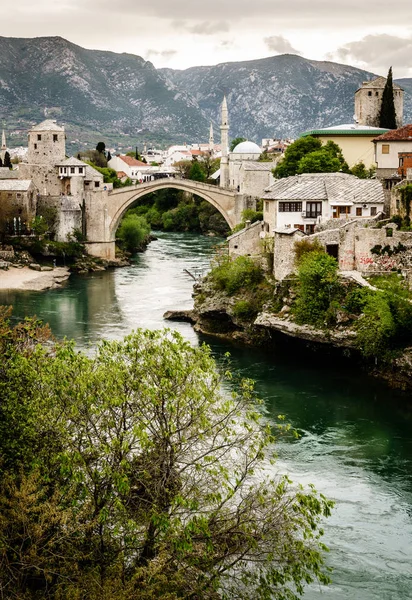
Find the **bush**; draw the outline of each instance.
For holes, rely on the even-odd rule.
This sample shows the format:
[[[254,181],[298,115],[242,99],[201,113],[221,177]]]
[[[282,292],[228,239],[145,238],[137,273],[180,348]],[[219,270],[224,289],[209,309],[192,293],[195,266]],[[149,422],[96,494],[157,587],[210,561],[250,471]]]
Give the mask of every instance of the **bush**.
[[[320,327],[324,326],[327,319],[327,312],[332,301],[336,298],[339,287],[337,274],[338,266],[336,259],[323,252],[310,252],[302,257],[298,271],[297,278],[297,299],[293,309],[296,321],[303,324],[304,323]]]
[[[306,257],[308,253],[313,252],[324,252],[323,248],[317,239],[312,242],[305,238],[300,241],[296,241],[294,245],[295,259],[295,265],[298,267],[301,263],[304,257]]]
[[[219,257],[218,261],[211,271],[209,276],[218,288],[223,290],[232,295],[242,288],[252,289],[263,280],[263,272],[260,266],[255,263],[253,259],[247,256],[240,256],[233,260],[227,256]]]
[[[240,300],[233,306],[233,312],[234,316],[241,318],[251,318],[257,314],[258,312],[254,303],[248,300]]]
[[[144,217],[131,214],[133,215],[127,215],[122,221],[117,232],[117,236],[126,250],[131,252],[135,252],[140,249],[142,244],[146,241],[150,233],[150,226]]]
[[[391,339],[396,334],[396,326],[387,297],[383,294],[374,293],[367,296],[362,315],[357,324],[357,344],[363,355],[367,357],[377,357],[386,358]]]

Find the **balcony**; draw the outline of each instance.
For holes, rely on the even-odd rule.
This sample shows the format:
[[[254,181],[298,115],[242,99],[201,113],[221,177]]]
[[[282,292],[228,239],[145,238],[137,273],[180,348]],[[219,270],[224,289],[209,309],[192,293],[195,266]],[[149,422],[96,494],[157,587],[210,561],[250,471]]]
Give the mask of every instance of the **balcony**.
[[[316,210],[312,210],[314,211],[304,211],[300,214],[302,214],[302,218],[306,218],[315,219],[318,217],[322,215],[322,211]]]

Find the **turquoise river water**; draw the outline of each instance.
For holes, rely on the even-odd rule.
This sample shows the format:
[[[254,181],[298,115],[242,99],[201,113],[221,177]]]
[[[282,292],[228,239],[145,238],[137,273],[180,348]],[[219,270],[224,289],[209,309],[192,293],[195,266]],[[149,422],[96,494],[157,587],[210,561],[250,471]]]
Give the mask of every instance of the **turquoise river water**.
[[[45,292],[0,292],[0,304],[13,304],[15,318],[35,314],[51,325],[54,336],[74,338],[80,348],[88,348],[103,338],[119,338],[138,327],[160,328],[166,325],[177,329],[195,345],[204,341],[210,344],[218,362],[226,351],[231,352],[233,369],[255,380],[259,395],[266,400],[268,415],[284,414],[301,435],[297,441],[281,441],[278,446],[278,471],[289,473],[292,479],[304,483],[313,482],[320,491],[337,502],[333,515],[325,524],[325,541],[331,549],[326,561],[333,569],[333,584],[325,589],[312,584],[303,597],[309,600],[404,600],[412,597],[412,402],[406,397],[360,374],[351,363],[314,354],[294,354],[279,347],[269,351],[239,347],[199,335],[186,323],[165,323],[162,316],[166,310],[190,308],[193,281],[182,269],[201,275],[207,271],[215,242],[210,238],[189,234],[160,234],[157,241],[151,243],[146,252],[138,256],[131,267],[81,277],[73,275],[62,288]]]

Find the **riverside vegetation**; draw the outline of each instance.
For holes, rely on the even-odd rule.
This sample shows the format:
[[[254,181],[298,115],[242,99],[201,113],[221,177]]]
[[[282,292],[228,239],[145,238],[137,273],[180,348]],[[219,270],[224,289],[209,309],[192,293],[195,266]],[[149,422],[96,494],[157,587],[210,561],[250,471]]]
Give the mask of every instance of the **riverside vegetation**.
[[[412,334],[412,295],[402,277],[397,273],[392,273],[387,276],[371,277],[369,282],[378,289],[362,288],[357,284],[339,277],[337,260],[327,254],[319,244],[303,240],[295,245],[296,275],[280,283],[265,275],[260,265],[254,262],[252,258],[242,256],[232,260],[226,255],[217,257],[214,266],[202,284],[195,290],[195,313],[201,330],[210,333],[226,331],[226,335],[240,338],[250,343],[259,343],[267,341],[260,328],[255,327],[253,323],[258,313],[263,312],[324,332],[323,337],[338,331],[351,337],[350,345],[365,358],[371,369],[379,364],[383,371],[408,351]],[[212,321],[223,320],[222,312],[226,322],[226,330]]]
[[[194,348],[176,332],[138,330],[121,341],[101,341],[92,357],[77,351],[72,342],[51,343],[49,329],[34,319],[27,319],[13,328],[10,323],[11,309],[0,308],[0,349],[3,359],[0,366],[0,596],[9,599],[91,600],[176,599],[298,599],[309,581],[329,582],[328,571],[324,564],[321,521],[329,515],[333,504],[311,487],[294,486],[287,477],[273,476],[273,448],[277,437],[288,432],[286,425],[271,428],[262,416],[251,380],[234,381],[228,369],[218,372],[208,347]],[[224,382],[231,384],[232,393],[221,391]]]

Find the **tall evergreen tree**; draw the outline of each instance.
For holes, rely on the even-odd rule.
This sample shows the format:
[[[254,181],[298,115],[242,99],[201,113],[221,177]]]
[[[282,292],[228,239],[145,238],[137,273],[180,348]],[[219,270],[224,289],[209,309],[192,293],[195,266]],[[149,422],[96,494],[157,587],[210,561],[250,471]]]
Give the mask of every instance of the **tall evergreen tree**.
[[[379,126],[382,128],[393,129],[397,128],[396,118],[396,114],[394,102],[393,80],[392,75],[392,67],[390,67],[387,79],[383,93],[379,119]]]
[[[0,156],[0,167],[4,166],[3,165],[3,162]]]
[[[112,157],[110,153],[110,151],[108,151],[107,157],[107,161],[110,161]]]
[[[3,166],[8,168],[11,169],[13,168],[12,165],[9,152],[7,151],[6,150],[4,157],[4,161]]]

